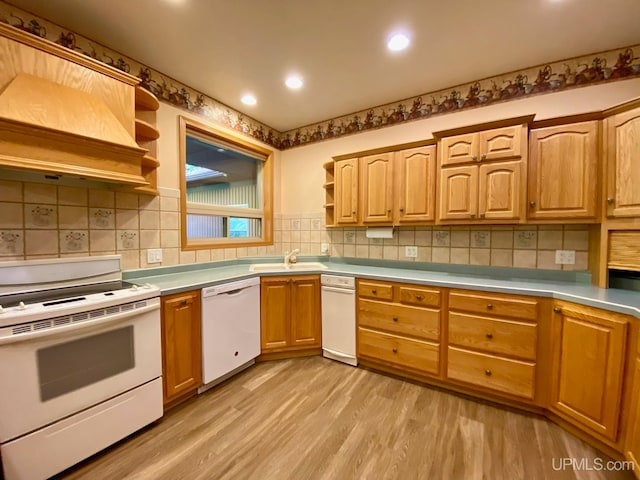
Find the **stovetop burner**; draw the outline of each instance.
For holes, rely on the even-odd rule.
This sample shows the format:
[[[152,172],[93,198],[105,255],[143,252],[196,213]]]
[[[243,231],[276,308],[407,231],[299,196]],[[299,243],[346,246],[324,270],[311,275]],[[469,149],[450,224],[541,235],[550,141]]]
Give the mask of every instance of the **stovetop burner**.
[[[45,306],[55,305],[65,303],[69,303],[83,299],[86,295],[103,293],[106,295],[113,295],[113,291],[125,289],[133,287],[133,284],[125,281],[114,281],[96,284],[84,285],[47,290],[5,295],[0,297],[0,305],[4,308],[9,308],[17,306],[22,302],[26,305],[34,303],[41,303]]]

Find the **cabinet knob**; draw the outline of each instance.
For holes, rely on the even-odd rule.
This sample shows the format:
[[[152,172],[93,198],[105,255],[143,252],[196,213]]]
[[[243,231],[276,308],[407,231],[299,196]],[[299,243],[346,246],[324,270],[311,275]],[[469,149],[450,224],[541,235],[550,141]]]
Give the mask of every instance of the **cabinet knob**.
[[[181,307],[187,306],[188,303],[187,300],[182,300],[180,304]]]
[[[614,198],[612,197],[608,197],[606,200],[609,205],[612,205],[614,202]]]
[[[491,376],[492,374],[491,370],[490,369],[486,369],[485,371],[485,375],[487,376]]]
[[[487,339],[491,339],[493,338],[493,334],[491,332],[487,332],[489,333],[486,333],[486,337]]]
[[[485,218],[485,213],[480,213],[479,217],[481,218]]]
[[[472,158],[473,161],[477,161],[478,159],[477,155],[473,155]]]
[[[475,219],[476,215],[477,214],[470,214],[470,218],[473,219]]]
[[[387,213],[391,213],[391,209],[387,209]]]
[[[563,310],[559,307],[554,307],[553,310],[554,313],[561,313],[562,311]]]
[[[393,353],[397,353],[397,348],[393,348],[392,351]]]
[[[530,207],[533,208],[536,206],[536,202],[534,201],[530,201],[529,204]]]
[[[486,154],[482,154],[481,156],[481,160],[486,160],[487,156]]]
[[[404,208],[401,207],[399,210],[401,213],[404,212]]]
[[[374,296],[375,295],[377,294],[377,290],[376,289],[372,289],[371,292]]]
[[[398,322],[398,317],[394,316],[393,318],[392,316],[392,320],[395,322]]]
[[[487,309],[489,310],[493,309],[493,304],[489,303],[487,305]]]
[[[416,297],[415,297],[417,301],[422,301],[424,297],[421,295],[416,295]]]
[[[356,213],[355,209],[354,211],[353,209],[352,214],[355,215]]]

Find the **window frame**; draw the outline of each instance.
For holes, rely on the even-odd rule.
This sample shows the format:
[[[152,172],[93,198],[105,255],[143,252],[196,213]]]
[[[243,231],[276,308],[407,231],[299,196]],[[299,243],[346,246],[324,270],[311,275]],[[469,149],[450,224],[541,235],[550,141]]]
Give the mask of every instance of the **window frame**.
[[[215,127],[183,116],[179,116],[179,165],[180,187],[180,219],[181,251],[191,250],[225,248],[237,248],[253,246],[264,246],[273,244],[273,161],[274,151],[248,141],[241,137]],[[208,238],[188,239],[187,234],[187,214],[198,214],[198,210],[212,213],[221,207],[200,204],[195,202],[187,202],[186,161],[186,146],[187,135],[191,132],[208,137],[213,141],[218,140],[244,150],[248,150],[265,157],[262,167],[262,184],[260,188],[262,192],[262,237],[248,237]],[[244,217],[248,214],[252,215],[256,214],[256,209],[246,209],[238,207],[222,207],[225,212],[237,210],[238,216]]]

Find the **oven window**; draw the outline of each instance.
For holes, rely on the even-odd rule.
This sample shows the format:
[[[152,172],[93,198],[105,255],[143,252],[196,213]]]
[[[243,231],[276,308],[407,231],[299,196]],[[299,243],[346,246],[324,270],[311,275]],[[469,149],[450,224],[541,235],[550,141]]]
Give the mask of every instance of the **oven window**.
[[[37,362],[41,401],[46,401],[100,381],[133,368],[135,364],[134,350],[133,325],[52,346],[37,351]]]

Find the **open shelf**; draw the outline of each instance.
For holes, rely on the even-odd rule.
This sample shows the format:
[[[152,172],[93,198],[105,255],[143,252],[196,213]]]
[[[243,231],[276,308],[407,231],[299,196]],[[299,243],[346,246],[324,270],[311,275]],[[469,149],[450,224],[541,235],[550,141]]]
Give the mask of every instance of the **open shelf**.
[[[146,110],[155,111],[159,109],[159,102],[157,98],[152,93],[140,86],[135,87],[135,103],[136,109],[142,110]]]
[[[159,167],[160,166],[160,162],[155,158],[147,154],[143,157],[142,162],[142,166],[148,168],[154,169]]]
[[[153,141],[159,138],[160,135],[158,130],[150,124],[142,120],[135,118],[135,129],[136,141]]]

